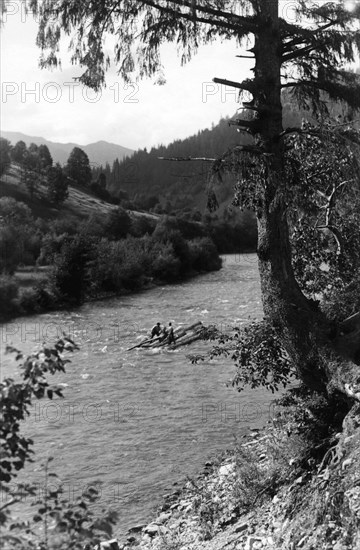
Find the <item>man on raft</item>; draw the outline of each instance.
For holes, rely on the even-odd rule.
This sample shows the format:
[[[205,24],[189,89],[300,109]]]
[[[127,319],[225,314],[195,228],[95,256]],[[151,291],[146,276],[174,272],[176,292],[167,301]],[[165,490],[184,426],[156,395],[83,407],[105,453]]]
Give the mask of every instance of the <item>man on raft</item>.
[[[162,329],[160,323],[158,323],[152,328],[151,335],[151,340],[155,337],[159,337],[160,342],[164,341],[167,337],[167,342],[168,344],[175,343],[174,328],[173,330],[172,324],[170,321],[168,330],[165,326]]]
[[[151,340],[154,336],[159,337],[161,333],[161,326],[159,322],[152,328],[151,335]]]

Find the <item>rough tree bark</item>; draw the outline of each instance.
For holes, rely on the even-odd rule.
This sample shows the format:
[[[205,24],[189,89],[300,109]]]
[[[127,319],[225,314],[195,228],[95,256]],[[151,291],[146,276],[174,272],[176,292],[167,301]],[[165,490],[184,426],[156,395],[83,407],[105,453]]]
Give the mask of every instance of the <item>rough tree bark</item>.
[[[330,326],[315,303],[303,294],[297,282],[292,268],[290,239],[285,206],[282,191],[285,185],[283,168],[284,148],[283,140],[279,137],[283,131],[281,97],[281,43],[277,2],[267,2],[263,4],[262,23],[255,37],[254,53],[256,59],[252,107],[256,111],[260,130],[254,135],[260,140],[267,159],[263,182],[263,189],[257,213],[258,225],[258,254],[264,312],[266,317],[281,331],[284,346],[295,363],[300,377],[308,387],[320,391],[327,391],[331,385],[343,393],[345,384],[349,379],[351,367],[348,363],[344,366],[347,374],[343,382],[339,376],[334,376],[334,364],[332,369],[325,365],[324,357],[334,349],[338,352],[345,351],[338,338],[335,345],[330,339]],[[352,395],[346,390],[347,396]]]

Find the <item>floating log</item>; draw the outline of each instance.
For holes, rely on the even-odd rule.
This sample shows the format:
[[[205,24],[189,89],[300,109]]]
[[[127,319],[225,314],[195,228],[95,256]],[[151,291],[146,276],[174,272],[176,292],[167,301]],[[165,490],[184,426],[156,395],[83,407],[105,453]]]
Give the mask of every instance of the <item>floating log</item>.
[[[204,327],[201,321],[199,321],[187,327],[179,327],[174,330],[175,343],[169,344],[168,340],[168,336],[165,337],[161,335],[155,338],[148,338],[144,340],[126,351],[130,351],[137,348],[140,349],[153,349],[153,348],[169,346],[172,350],[181,345],[185,345],[201,338],[201,334]]]

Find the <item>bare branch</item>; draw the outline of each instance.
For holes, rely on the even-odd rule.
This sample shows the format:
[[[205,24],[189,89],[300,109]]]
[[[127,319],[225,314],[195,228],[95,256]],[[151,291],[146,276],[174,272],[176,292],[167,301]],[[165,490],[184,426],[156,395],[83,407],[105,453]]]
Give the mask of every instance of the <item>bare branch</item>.
[[[11,500],[1,506],[0,507],[0,511],[1,511],[12,505],[17,503],[21,501],[21,498],[12,498]]]
[[[333,185],[332,192],[327,196],[320,192],[318,192],[322,197],[326,199],[326,203],[322,207],[325,211],[325,224],[316,226],[316,229],[322,230],[326,230],[330,231],[333,235],[335,239],[337,246],[337,255],[340,255],[342,251],[343,239],[341,234],[338,228],[331,223],[331,219],[332,211],[335,205],[335,196],[338,191],[346,184],[350,183],[350,180],[345,180],[337,185]]]
[[[185,162],[198,161],[203,162],[222,163],[226,163],[228,157],[234,153],[239,153],[243,152],[255,154],[265,154],[261,148],[251,145],[239,145],[227,152],[220,158],[196,157],[158,157],[158,160],[177,162]]]
[[[194,157],[158,157],[158,160],[173,161],[181,162],[186,161],[196,161],[211,162],[215,162],[219,160],[220,159],[215,158],[199,157],[198,158]]]
[[[214,78],[212,82],[232,87],[245,90],[250,92],[251,93],[255,90],[255,85],[252,81],[246,80],[242,82],[241,83],[224,79],[218,78]]]

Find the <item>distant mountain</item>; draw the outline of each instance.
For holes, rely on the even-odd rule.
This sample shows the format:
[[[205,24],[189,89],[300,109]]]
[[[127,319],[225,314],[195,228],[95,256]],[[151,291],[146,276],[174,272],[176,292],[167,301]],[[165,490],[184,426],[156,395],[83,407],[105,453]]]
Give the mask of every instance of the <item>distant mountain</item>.
[[[41,137],[27,135],[20,132],[2,131],[1,136],[9,140],[14,145],[21,140],[25,142],[28,147],[30,143],[41,144],[47,145],[54,161],[61,164],[65,164],[71,152],[74,147],[80,147],[88,155],[90,162],[93,166],[100,165],[105,166],[108,162],[111,166],[117,157],[120,161],[126,157],[131,155],[135,152],[128,148],[112,143],[101,141],[83,146],[75,143],[67,143],[53,142]]]

